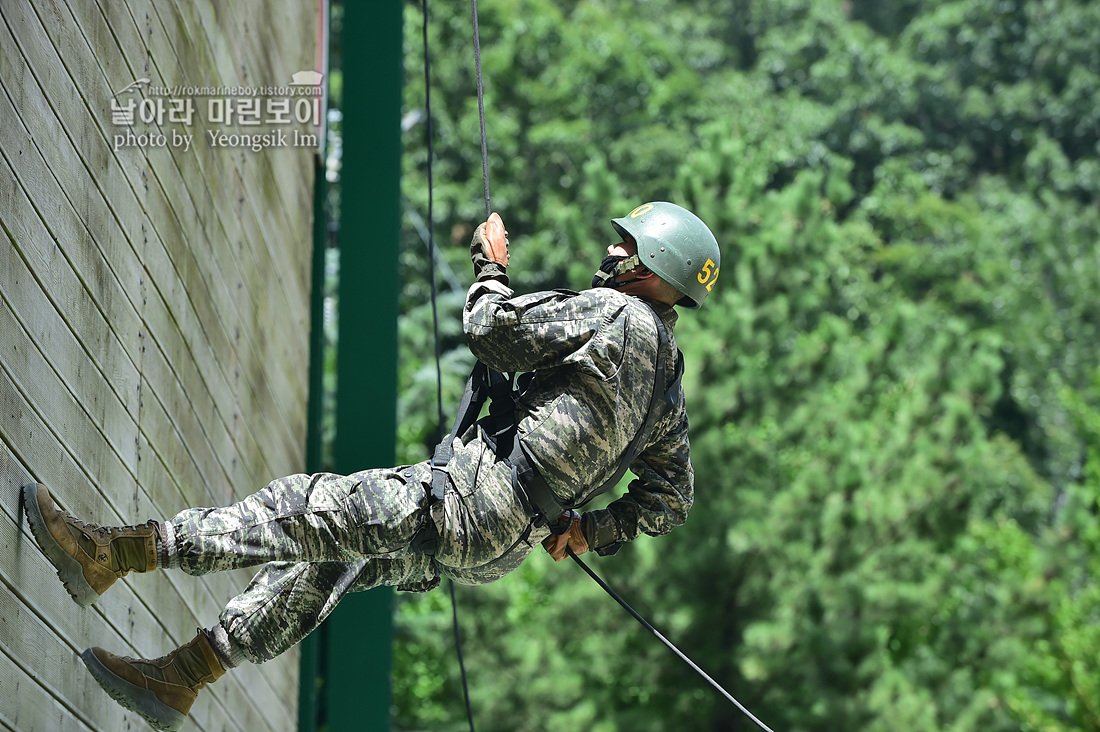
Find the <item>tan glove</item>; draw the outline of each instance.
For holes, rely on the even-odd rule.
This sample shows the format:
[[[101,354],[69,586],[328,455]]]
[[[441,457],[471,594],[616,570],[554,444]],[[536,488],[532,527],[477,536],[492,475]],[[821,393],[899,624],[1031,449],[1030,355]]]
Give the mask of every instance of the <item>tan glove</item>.
[[[474,267],[475,278],[479,281],[494,277],[506,277],[506,270],[509,259],[507,232],[499,214],[493,212],[484,223],[480,224],[475,231],[471,243],[471,257]]]
[[[566,547],[572,548],[574,554],[579,556],[587,552],[589,548],[588,544],[581,530],[581,515],[574,511],[570,511],[562,516],[561,521],[569,521],[569,530],[559,535],[552,534],[543,541],[543,545],[546,550],[557,563],[567,556]]]

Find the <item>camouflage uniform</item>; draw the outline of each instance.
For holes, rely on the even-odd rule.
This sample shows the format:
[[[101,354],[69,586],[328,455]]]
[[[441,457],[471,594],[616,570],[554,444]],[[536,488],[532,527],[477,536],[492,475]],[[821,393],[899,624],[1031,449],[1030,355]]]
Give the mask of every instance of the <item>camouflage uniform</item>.
[[[489,583],[512,571],[548,534],[546,527],[536,527],[513,486],[510,466],[497,458],[477,424],[456,439],[445,499],[430,506],[431,468],[427,462],[397,468],[368,470],[345,476],[326,474],[283,477],[231,507],[187,509],[163,525],[173,562],[192,574],[265,564],[244,592],[229,602],[219,620],[251,661],[269,660],[298,642],[326,617],[344,594],[386,584],[407,590],[431,590],[443,575],[465,584]],[[652,390],[658,340],[652,311],[661,317],[670,335],[669,380],[676,360],[672,328],[677,317],[671,306],[645,302],[610,289],[541,292],[515,298],[507,286],[492,279],[475,283],[468,293],[463,322],[472,353],[489,367],[501,371],[534,373],[534,380],[515,407],[523,449],[563,505],[584,505],[593,489],[615,474],[620,458],[645,418]],[[638,476],[627,493],[604,509],[583,513],[582,528],[591,548],[605,554],[642,533],[661,535],[684,522],[693,499],[693,478],[689,457],[687,417],[681,388],[674,409],[656,425],[649,444],[630,468]],[[413,540],[426,521],[433,521],[440,537],[434,557],[416,552]]]

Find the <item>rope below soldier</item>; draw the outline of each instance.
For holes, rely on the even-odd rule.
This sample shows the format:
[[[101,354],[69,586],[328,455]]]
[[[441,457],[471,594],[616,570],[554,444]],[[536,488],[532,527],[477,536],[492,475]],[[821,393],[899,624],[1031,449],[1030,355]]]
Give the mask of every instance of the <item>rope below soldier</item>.
[[[684,522],[692,505],[694,484],[678,352],[673,334],[677,305],[699,308],[717,279],[720,263],[717,241],[700,219],[674,203],[647,203],[611,223],[621,240],[610,246],[589,290],[537,292],[516,297],[508,285],[508,240],[496,213],[476,230],[471,246],[475,277],[463,310],[463,325],[471,351],[492,373],[523,374],[491,406],[488,417],[455,427],[445,459],[345,475],[288,475],[228,508],[188,508],[171,519],[130,527],[104,527],[79,521],[60,510],[44,485],[25,486],[25,506],[33,534],[77,603],[87,607],[126,573],[178,568],[192,575],[263,565],[245,590],[229,601],[216,624],[159,660],[123,658],[96,646],[81,654],[96,680],[122,705],[141,714],[159,729],[179,730],[201,688],[242,662],[264,662],[291,648],[321,623],[345,594],[387,584],[408,591],[430,591],[443,575],[463,584],[487,584],[514,570],[540,542],[559,561],[567,552],[609,554],[641,534],[663,535]],[[594,494],[615,483],[627,464],[636,477],[625,493],[603,509],[578,513]]]

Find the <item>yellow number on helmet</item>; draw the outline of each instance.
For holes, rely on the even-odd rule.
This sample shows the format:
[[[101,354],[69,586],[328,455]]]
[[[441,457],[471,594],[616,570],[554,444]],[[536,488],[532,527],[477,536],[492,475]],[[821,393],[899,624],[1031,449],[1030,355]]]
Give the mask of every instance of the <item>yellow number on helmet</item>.
[[[712,260],[708,258],[702,269],[697,276],[698,281],[703,284],[705,284],[713,277],[718,273],[714,270],[715,264]]]

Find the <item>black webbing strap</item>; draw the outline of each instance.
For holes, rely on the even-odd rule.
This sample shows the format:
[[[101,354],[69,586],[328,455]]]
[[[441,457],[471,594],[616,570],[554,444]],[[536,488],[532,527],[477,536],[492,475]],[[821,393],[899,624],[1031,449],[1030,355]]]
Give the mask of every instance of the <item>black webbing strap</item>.
[[[492,439],[502,438],[510,444],[515,427],[513,414],[516,395],[510,375],[489,368],[478,360],[468,378],[452,430],[437,446],[430,461],[432,472],[432,486],[429,498],[429,511],[425,512],[423,522],[411,544],[413,550],[425,554],[434,555],[438,544],[438,534],[432,516],[442,510],[438,506],[444,500],[448,483],[447,468],[454,454],[453,444],[456,437],[464,433],[477,421],[484,403],[489,400],[489,412],[483,423],[493,431],[486,436]]]
[[[424,554],[435,555],[438,544],[438,533],[432,517],[434,507],[444,500],[448,478],[447,467],[454,454],[453,443],[457,435],[464,433],[476,420],[493,384],[493,374],[505,378],[497,372],[493,372],[479,360],[475,365],[467,381],[452,430],[437,446],[430,461],[432,472],[432,486],[428,502],[429,510],[425,512],[422,523],[410,545],[413,550]]]
[[[545,522],[554,533],[564,533],[569,527],[569,522],[559,521],[567,511],[587,502],[617,485],[631,465],[646,446],[658,420],[669,411],[675,402],[675,397],[683,372],[683,355],[677,348],[677,362],[674,377],[670,385],[666,378],[666,369],[669,338],[665,325],[654,311],[653,315],[658,335],[658,350],[652,394],[645,419],[624,452],[615,474],[596,489],[570,504],[563,504],[529,460],[523,450],[517,434],[513,449],[508,459],[512,467],[514,485],[534,510],[536,523]]]
[[[431,462],[432,472],[432,497],[438,500],[443,500],[447,476],[446,468],[453,456],[453,443],[456,436],[466,431],[476,419],[487,395],[489,383],[488,378],[488,368],[478,360],[468,379],[452,430],[436,447]]]

